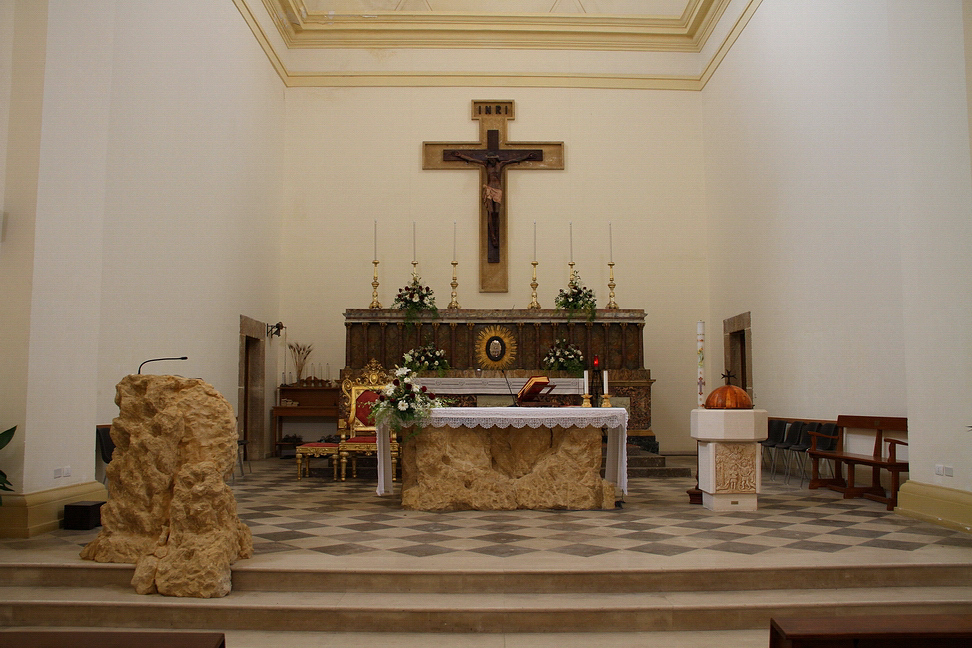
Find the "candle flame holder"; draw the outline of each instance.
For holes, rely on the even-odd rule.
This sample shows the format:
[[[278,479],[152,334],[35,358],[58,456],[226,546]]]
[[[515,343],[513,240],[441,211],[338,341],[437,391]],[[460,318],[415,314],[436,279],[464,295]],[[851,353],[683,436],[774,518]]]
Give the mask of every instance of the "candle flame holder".
[[[537,278],[537,270],[538,262],[534,261],[530,263],[533,267],[532,280],[530,284],[532,291],[532,298],[530,304],[528,305],[528,309],[535,310],[541,309],[541,306],[537,298],[537,289],[538,285]]]
[[[378,268],[379,260],[373,260],[374,272],[372,284],[373,288],[373,298],[369,308],[374,309],[381,309],[382,307],[378,299],[378,289],[379,285],[378,276]]]
[[[451,285],[452,289],[451,296],[451,300],[447,307],[449,309],[459,310],[460,306],[457,300],[457,290],[458,284],[456,271],[458,262],[455,260],[450,263],[453,267],[453,272]]]
[[[610,279],[608,285],[610,291],[608,304],[606,306],[607,309],[619,309],[619,305],[615,302],[615,290],[616,284],[614,280],[614,267],[615,263],[612,261],[608,263],[610,270]]]

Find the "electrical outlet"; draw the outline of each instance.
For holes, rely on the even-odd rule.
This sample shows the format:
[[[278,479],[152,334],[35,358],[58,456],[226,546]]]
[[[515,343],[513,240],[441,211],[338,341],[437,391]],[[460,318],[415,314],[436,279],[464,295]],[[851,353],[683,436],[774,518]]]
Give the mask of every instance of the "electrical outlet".
[[[935,475],[941,476],[944,475],[944,468],[943,464],[935,464]]]
[[[62,476],[62,469],[60,468],[55,468],[53,472],[53,475],[55,479],[63,477]]]
[[[953,477],[953,466],[945,465],[944,468],[944,476],[951,477]]]
[[[71,476],[71,467],[69,466],[65,466],[62,471],[62,476],[66,477]]]

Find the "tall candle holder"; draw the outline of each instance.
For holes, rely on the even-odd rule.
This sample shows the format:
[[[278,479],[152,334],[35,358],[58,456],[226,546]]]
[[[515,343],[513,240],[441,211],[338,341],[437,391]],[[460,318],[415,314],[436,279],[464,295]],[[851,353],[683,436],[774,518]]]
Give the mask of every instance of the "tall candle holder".
[[[378,289],[379,285],[378,276],[378,268],[379,260],[373,260],[374,272],[372,284],[373,288],[373,298],[369,308],[374,309],[381,309],[382,307],[378,299]]]
[[[619,309],[619,307],[615,300],[615,294],[614,290],[616,286],[614,279],[613,269],[615,264],[612,260],[608,264],[610,268],[610,279],[608,285],[610,292],[609,297],[609,301],[606,307],[608,309]]]
[[[538,262],[534,260],[531,264],[533,268],[532,280],[530,284],[532,291],[532,299],[527,309],[536,310],[541,309],[541,306],[538,301],[537,296],[537,289],[538,285],[537,278],[537,270]]]
[[[412,273],[412,277],[414,278],[418,277],[417,268],[418,262],[414,260],[410,263],[413,267]]]
[[[576,272],[574,268],[575,264],[576,263],[571,260],[568,264],[570,269],[569,274],[569,282],[573,282],[574,281],[576,276]]]
[[[457,288],[458,286],[456,270],[458,263],[455,259],[451,263],[453,267],[453,273],[451,285],[452,289],[451,296],[451,300],[447,307],[449,309],[460,309],[460,306],[457,300]]]

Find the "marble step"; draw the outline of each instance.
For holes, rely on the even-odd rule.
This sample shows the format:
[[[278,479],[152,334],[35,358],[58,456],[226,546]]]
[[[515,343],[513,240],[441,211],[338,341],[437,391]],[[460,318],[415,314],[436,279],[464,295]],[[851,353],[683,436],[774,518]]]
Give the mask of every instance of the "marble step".
[[[623,593],[656,592],[703,592],[713,590],[716,583],[722,592],[790,589],[796,584],[807,590],[830,590],[860,587],[871,588],[943,587],[964,586],[972,583],[972,563],[961,564],[829,565],[758,566],[735,568],[602,569],[564,570],[541,568],[517,571],[498,569],[446,568],[334,568],[276,565],[253,565],[241,560],[233,566],[233,591],[378,593],[399,592],[438,594],[537,594],[552,593],[583,594],[604,592]],[[20,587],[128,587],[134,572],[133,565],[80,561],[68,564],[0,563],[0,585]]]
[[[401,592],[317,592],[235,591],[222,599],[189,599],[138,595],[124,587],[6,587],[0,587],[0,616],[6,626],[151,627],[193,629],[328,632],[479,632],[483,633],[696,631],[765,628],[772,616],[807,614],[821,615],[872,614],[972,613],[972,587],[856,588],[812,590],[796,589],[741,591],[601,593],[436,594]]]

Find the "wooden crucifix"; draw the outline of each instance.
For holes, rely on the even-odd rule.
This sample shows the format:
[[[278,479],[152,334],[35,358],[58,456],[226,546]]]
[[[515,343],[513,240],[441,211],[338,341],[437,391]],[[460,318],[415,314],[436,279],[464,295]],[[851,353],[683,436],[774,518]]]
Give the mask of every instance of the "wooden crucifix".
[[[472,101],[472,119],[479,122],[480,138],[478,142],[424,142],[423,147],[423,169],[469,169],[478,166],[483,190],[480,205],[479,247],[480,251],[480,292],[508,292],[508,247],[506,170],[564,169],[563,142],[507,142],[507,122],[514,119],[514,101]]]

